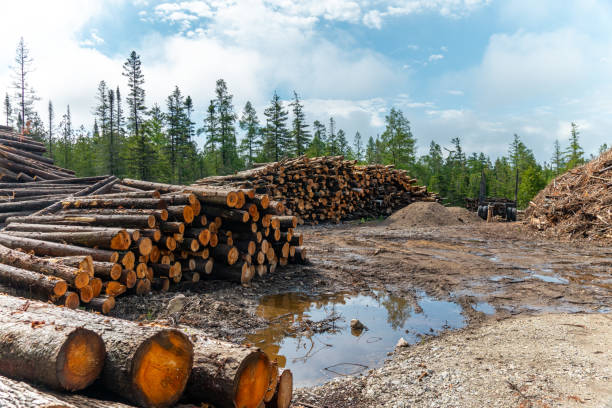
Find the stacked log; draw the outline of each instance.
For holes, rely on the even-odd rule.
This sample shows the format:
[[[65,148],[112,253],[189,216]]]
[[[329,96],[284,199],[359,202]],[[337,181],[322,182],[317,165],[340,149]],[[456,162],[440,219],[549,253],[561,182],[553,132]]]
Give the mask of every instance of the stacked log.
[[[122,320],[0,294],[0,375],[42,384],[61,391],[82,389],[100,375],[97,384],[141,407],[168,407],[177,402],[184,392],[184,399],[199,405],[215,401],[215,406],[226,407],[259,408],[268,393],[275,394],[277,389],[270,389],[269,384],[273,383],[271,376],[277,374],[266,355],[258,349],[211,339],[197,329],[188,328],[184,331]],[[0,391],[7,383],[10,389],[18,389],[15,381],[3,381],[0,376]],[[82,400],[82,406],[97,406],[95,401]],[[284,387],[278,394],[286,395],[290,391]],[[59,399],[63,399],[60,394],[55,394]],[[20,406],[28,406],[26,401]]]
[[[255,194],[254,190],[179,186],[126,179],[119,182],[104,179],[115,187],[131,190],[119,193],[97,194],[82,197],[71,196],[61,200],[48,209],[26,216],[14,216],[6,218],[6,225],[0,234],[0,282],[29,293],[35,292],[37,298],[44,297],[72,308],[82,305],[107,314],[114,306],[116,297],[131,293],[143,295],[153,289],[165,291],[173,284],[191,285],[203,280],[228,280],[247,286],[253,278],[270,273],[289,263],[304,263],[306,259],[302,236],[296,233],[297,217],[284,214],[285,208],[282,203],[271,201],[266,194]]]
[[[353,160],[344,160],[343,156],[308,158],[304,156],[259,166],[233,175],[209,177],[196,181],[197,186],[243,189],[254,189],[256,194],[266,194],[273,200],[283,202],[290,214],[297,216],[306,223],[316,224],[323,221],[336,221],[372,217],[387,216],[396,210],[416,201],[440,201],[439,195],[428,193],[426,187],[417,185],[417,180],[410,177],[405,170],[396,169],[391,165],[372,165],[360,166]]]

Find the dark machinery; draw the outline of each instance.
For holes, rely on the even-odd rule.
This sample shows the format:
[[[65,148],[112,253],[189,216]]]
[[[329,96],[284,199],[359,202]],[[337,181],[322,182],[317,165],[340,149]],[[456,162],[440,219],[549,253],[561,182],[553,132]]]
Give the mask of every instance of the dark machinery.
[[[471,211],[475,212],[483,219],[487,220],[489,211],[490,208],[493,216],[498,216],[506,221],[511,222],[516,221],[517,217],[517,205],[516,207],[518,188],[518,171],[517,173],[515,191],[515,200],[513,201],[506,198],[486,197],[486,178],[483,170],[481,177],[479,197],[475,199],[466,198],[466,208]]]

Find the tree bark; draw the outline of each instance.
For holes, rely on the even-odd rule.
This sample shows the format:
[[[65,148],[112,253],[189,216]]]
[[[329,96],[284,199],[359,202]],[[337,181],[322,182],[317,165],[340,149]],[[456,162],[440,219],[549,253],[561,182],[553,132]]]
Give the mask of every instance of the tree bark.
[[[50,276],[53,276],[64,280],[74,287],[78,289],[88,284],[90,277],[87,271],[83,271],[66,265],[61,263],[55,262],[51,259],[45,258],[41,258],[8,248],[0,244],[0,263]]]
[[[127,250],[130,246],[132,241],[130,235],[124,230],[120,230],[119,232],[109,231],[70,232],[61,231],[55,232],[14,231],[14,230],[5,231],[5,234],[15,237],[29,238],[34,239],[38,238],[43,241],[58,242],[63,242],[75,245],[82,245],[86,247],[98,247],[106,249],[121,250]]]
[[[115,252],[98,249],[94,249],[69,245],[26,238],[18,237],[0,233],[0,244],[14,249],[19,248],[28,251],[34,251],[35,254],[41,256],[55,256],[57,257],[79,255],[90,255],[92,259],[97,261],[112,262],[117,259],[117,253]]]
[[[0,264],[0,282],[4,283],[14,288],[28,292],[32,292],[39,296],[51,299],[55,299],[62,296],[67,290],[68,286],[65,280],[52,276],[50,276],[4,264]]]
[[[83,225],[111,227],[134,228],[154,228],[157,222],[155,216],[151,215],[100,215],[94,214],[80,215],[63,215],[41,215],[37,216],[33,215],[28,217],[10,217],[6,219],[7,223],[30,223],[40,224]]]
[[[176,403],[184,390],[193,364],[193,344],[181,331],[166,328],[143,326],[137,323],[82,311],[56,307],[45,303],[25,300],[0,294],[0,313],[9,315],[27,307],[28,319],[33,320],[51,320],[66,327],[81,326],[100,335],[106,346],[107,353],[101,377],[101,383],[106,388],[142,407],[168,407]]]
[[[34,315],[22,310],[7,314],[7,310],[1,310],[0,315],[0,374],[19,380],[24,380],[44,384],[53,388],[74,391],[83,389],[92,383],[101,373],[105,357],[105,346],[99,335],[87,329],[64,326],[59,322],[40,319],[45,316]]]

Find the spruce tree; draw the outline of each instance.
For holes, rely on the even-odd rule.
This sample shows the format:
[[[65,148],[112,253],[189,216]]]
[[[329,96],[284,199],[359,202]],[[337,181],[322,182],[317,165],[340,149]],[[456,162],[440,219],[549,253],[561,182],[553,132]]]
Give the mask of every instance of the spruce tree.
[[[166,119],[168,132],[171,170],[171,179],[174,183],[178,180],[180,184],[183,180],[182,168],[183,162],[183,157],[182,153],[187,139],[187,135],[188,130],[186,126],[187,118],[185,111],[185,101],[178,87],[176,85],[174,91],[167,97],[167,108]]]
[[[216,85],[216,96],[215,105],[218,121],[218,136],[220,144],[220,150],[223,168],[223,172],[227,173],[232,171],[237,158],[237,146],[235,128],[236,115],[234,109],[232,101],[233,95],[229,94],[226,82],[222,79],[218,79]]]
[[[239,124],[241,128],[245,133],[244,137],[241,142],[240,150],[246,158],[246,162],[248,166],[252,165],[255,159],[260,153],[262,143],[259,122],[256,112],[250,101],[246,102]]]
[[[219,137],[219,126],[217,113],[214,101],[212,99],[207,109],[207,116],[205,117],[203,130],[206,134],[206,139],[205,146],[208,158],[212,158],[213,170],[214,175],[218,175],[219,171],[218,148],[220,142]]]
[[[359,131],[357,131],[354,138],[355,154],[355,159],[360,163],[363,159],[363,144],[361,135]]]
[[[6,126],[11,126],[12,121],[11,118],[13,111],[11,104],[10,98],[8,93],[6,93],[3,105],[4,105],[4,113],[6,117]]]
[[[135,174],[143,180],[147,179],[148,153],[146,137],[140,130],[145,110],[145,92],[143,88],[144,78],[141,67],[141,63],[139,55],[133,50],[123,66],[123,74],[128,80],[128,89],[129,89],[127,101],[129,109],[128,126],[131,131],[132,142],[129,150],[128,157],[129,162],[133,167]]]
[[[264,156],[267,161],[279,161],[281,158],[290,156],[291,150],[291,138],[287,129],[286,124],[288,117],[288,113],[283,108],[279,96],[275,91],[269,107],[265,109],[264,114],[266,117],[266,126],[264,132]]]
[[[49,100],[48,107],[48,137],[49,153],[49,157],[53,157],[53,132],[54,110],[52,102],[52,101]]]
[[[33,103],[39,99],[35,94],[33,88],[29,85],[28,76],[33,70],[32,66],[33,60],[30,55],[30,52],[24,41],[23,37],[21,37],[16,50],[15,62],[15,66],[12,67],[13,71],[13,86],[16,91],[16,97],[19,105],[18,128],[22,132],[33,113]]]
[[[313,137],[309,147],[307,153],[309,157],[315,157],[324,156],[326,152],[326,147],[325,143],[326,135],[326,130],[325,125],[317,120],[315,120],[313,124]]]
[[[333,117],[330,117],[329,124],[329,128],[327,134],[327,138],[326,143],[327,147],[327,151],[329,155],[334,156],[338,155],[338,147],[336,137],[337,137],[335,129],[335,121]]]
[[[108,103],[108,111],[109,115],[108,122],[108,151],[109,161],[108,159],[109,167],[109,174],[114,175],[118,175],[117,156],[117,152],[114,115],[115,113],[115,94],[113,90],[109,88],[107,97]]]
[[[553,155],[551,161],[553,168],[555,177],[559,175],[565,166],[564,160],[563,153],[561,149],[560,144],[557,138],[554,143],[554,148]]]
[[[567,169],[571,169],[584,163],[583,150],[579,143],[579,134],[578,127],[576,123],[572,122],[571,125],[570,142],[565,154],[566,166]]]
[[[339,129],[337,133],[336,139],[338,152],[340,155],[347,156],[348,159],[351,154],[351,150],[347,138],[346,140],[346,135],[343,129]]]
[[[367,144],[366,151],[365,156],[366,154],[366,161],[368,164],[372,164],[377,162],[377,147],[373,137],[371,136],[370,136]]]
[[[62,128],[64,161],[61,167],[71,168],[70,155],[72,141],[72,135],[73,135],[71,118],[70,107],[68,104],[66,113],[63,115]]]
[[[384,154],[385,161],[401,168],[410,169],[415,165],[416,141],[411,133],[410,122],[404,116],[401,110],[392,108],[389,114],[385,117],[386,123],[386,128],[381,137],[381,141],[384,147]]]
[[[293,115],[292,130],[291,135],[292,135],[294,151],[297,156],[301,156],[305,153],[310,141],[310,133],[308,130],[309,125],[305,122],[305,115],[303,111],[303,106],[296,91],[294,91],[294,99],[291,104]]]

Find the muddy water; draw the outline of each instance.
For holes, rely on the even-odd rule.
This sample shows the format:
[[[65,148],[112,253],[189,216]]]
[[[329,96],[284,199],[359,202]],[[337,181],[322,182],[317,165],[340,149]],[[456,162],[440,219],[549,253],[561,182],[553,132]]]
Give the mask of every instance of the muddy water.
[[[323,295],[311,297],[295,292],[282,294],[263,297],[257,309],[258,315],[270,321],[269,327],[246,337],[249,342],[261,348],[278,361],[280,367],[291,369],[294,375],[294,385],[299,387],[320,384],[336,376],[356,374],[380,365],[402,337],[411,344],[419,341],[423,335],[433,335],[442,330],[462,327],[466,324],[459,305],[451,302],[435,300],[420,292],[416,305],[407,299],[376,292],[369,295],[356,295],[344,293]],[[363,330],[350,329],[350,319],[358,319],[367,327]]]

